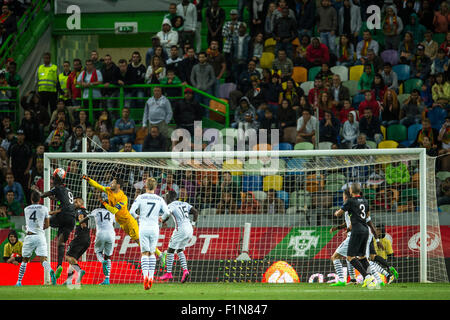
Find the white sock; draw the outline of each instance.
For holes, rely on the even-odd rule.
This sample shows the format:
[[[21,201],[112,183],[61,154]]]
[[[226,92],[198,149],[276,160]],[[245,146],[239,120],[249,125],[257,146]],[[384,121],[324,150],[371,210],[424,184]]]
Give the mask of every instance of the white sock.
[[[344,274],[342,264],[340,260],[338,259],[334,260],[333,261],[334,267],[337,274],[340,282],[346,282],[344,278]]]
[[[109,279],[111,270],[111,260],[109,259],[107,259],[107,275],[104,277]]]
[[[174,253],[167,253],[166,258],[166,263],[167,273],[171,273],[172,272],[174,257]]]
[[[187,265],[187,261],[185,255],[183,251],[177,253],[181,266],[183,270],[183,271],[188,269]]]
[[[348,260],[347,261],[347,272],[350,277],[350,279],[356,279],[356,277],[355,273],[354,268]]]
[[[42,263],[43,269],[44,267],[45,272],[50,273],[52,271],[50,263],[46,260],[45,259]]]
[[[149,257],[145,255],[144,254],[141,258],[141,267],[143,275],[144,278],[149,276]]]
[[[22,262],[20,265],[18,279],[18,281],[16,282],[21,283],[26,270],[27,264],[26,262]]]
[[[377,283],[381,283],[382,281],[379,274],[376,270],[375,263],[373,261],[369,261],[370,269],[371,273],[375,278],[377,282]]]
[[[153,253],[149,258],[149,279],[153,279],[154,274],[156,266],[156,257]]]

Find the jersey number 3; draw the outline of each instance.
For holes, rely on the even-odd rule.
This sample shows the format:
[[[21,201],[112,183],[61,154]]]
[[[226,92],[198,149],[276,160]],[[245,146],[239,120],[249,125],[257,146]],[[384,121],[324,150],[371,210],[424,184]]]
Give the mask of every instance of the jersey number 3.
[[[360,215],[361,218],[364,219],[366,218],[366,213],[365,211],[366,209],[364,204],[361,204],[359,207],[359,208],[362,213]]]

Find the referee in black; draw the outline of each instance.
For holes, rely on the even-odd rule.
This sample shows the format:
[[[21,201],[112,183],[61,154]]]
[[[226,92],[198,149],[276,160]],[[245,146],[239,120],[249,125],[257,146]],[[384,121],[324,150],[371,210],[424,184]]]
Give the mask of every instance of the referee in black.
[[[57,168],[53,173],[53,188],[49,191],[41,193],[37,187],[32,189],[41,194],[41,198],[53,197],[59,202],[59,208],[49,213],[51,215],[50,222],[50,226],[53,228],[57,228],[57,234],[58,242],[57,257],[58,265],[55,273],[57,280],[63,271],[62,264],[64,257],[65,245],[68,240],[71,233],[75,226],[75,215],[74,198],[72,192],[64,184],[64,179],[66,175],[65,169]]]
[[[79,267],[78,261],[82,255],[86,252],[89,247],[91,242],[90,235],[90,230],[88,224],[88,220],[84,219],[90,214],[84,206],[84,202],[81,197],[77,197],[74,199],[74,203],[76,211],[76,224],[74,238],[70,243],[66,255],[66,260],[69,262],[70,266],[68,270],[68,275],[66,283],[68,285],[72,284],[72,278],[75,270],[78,275],[77,284],[81,284],[81,280],[85,273],[86,272]]]
[[[369,228],[366,221],[369,214],[369,208],[368,201],[360,195],[361,191],[360,183],[352,183],[350,187],[351,198],[346,201],[341,208],[334,213],[335,217],[339,217],[347,211],[350,217],[351,223],[351,233],[348,246],[347,259],[355,269],[359,271],[364,278],[363,288],[365,287],[371,282],[375,280],[370,271],[370,266],[366,256],[367,243],[369,236]]]

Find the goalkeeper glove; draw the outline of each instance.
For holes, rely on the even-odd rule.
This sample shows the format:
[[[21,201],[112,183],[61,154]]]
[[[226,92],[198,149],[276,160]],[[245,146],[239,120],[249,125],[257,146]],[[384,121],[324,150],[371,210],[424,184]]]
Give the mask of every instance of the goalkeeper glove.
[[[90,179],[87,175],[83,175],[82,178],[83,179],[89,181]]]

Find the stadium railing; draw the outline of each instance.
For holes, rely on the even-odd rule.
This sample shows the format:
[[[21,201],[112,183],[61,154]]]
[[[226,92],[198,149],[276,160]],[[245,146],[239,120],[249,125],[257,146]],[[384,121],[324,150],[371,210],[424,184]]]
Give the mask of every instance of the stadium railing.
[[[9,91],[13,93],[9,99],[0,98],[0,118],[1,116],[2,118],[5,113],[10,115],[11,117],[11,121],[15,123],[17,129],[20,123],[20,113],[19,115],[20,110],[19,105],[20,107],[20,96],[19,87],[0,87],[0,91]],[[1,105],[6,102],[9,104],[14,102],[15,106],[16,107],[7,106],[9,107],[5,108]],[[14,114],[14,116],[11,115]]]
[[[104,85],[98,85],[87,88],[83,88],[79,85],[76,87],[82,89],[82,98],[83,96],[83,91],[88,89],[88,99],[83,98],[75,99],[80,101],[81,108],[79,110],[87,111],[90,123],[91,121],[92,124],[95,119],[94,113],[99,112],[105,109],[109,111],[117,111],[121,112],[125,105],[125,100],[135,100],[140,101],[144,100],[144,104],[153,94],[153,87],[170,88],[180,88],[181,94],[180,96],[166,96],[169,100],[184,99],[184,90],[189,87],[193,92],[203,96],[224,106],[226,111],[224,112],[210,107],[212,106],[200,103],[201,106],[212,114],[219,116],[224,117],[224,122],[222,123],[204,117],[210,126],[220,128],[225,128],[230,127],[229,106],[228,102],[207,93],[189,85],[177,84],[173,85],[163,84],[142,84],[140,85],[123,85],[125,86],[109,85],[107,89],[118,89],[118,96],[112,97],[105,97],[93,98],[93,90],[106,88]],[[144,89],[144,97],[138,97],[134,96],[130,97],[125,97],[125,89]],[[105,105],[107,100],[114,100],[118,101],[118,105],[111,108],[106,108]],[[144,107],[131,107],[130,110],[134,115],[139,112],[143,114],[144,110]],[[100,106],[96,107],[94,101],[100,101]],[[140,119],[135,119],[131,117],[135,120],[142,120]]]

